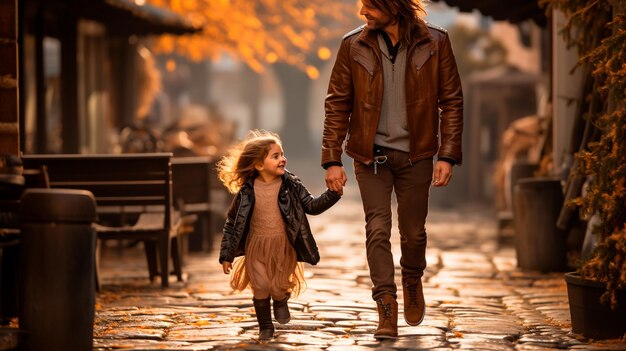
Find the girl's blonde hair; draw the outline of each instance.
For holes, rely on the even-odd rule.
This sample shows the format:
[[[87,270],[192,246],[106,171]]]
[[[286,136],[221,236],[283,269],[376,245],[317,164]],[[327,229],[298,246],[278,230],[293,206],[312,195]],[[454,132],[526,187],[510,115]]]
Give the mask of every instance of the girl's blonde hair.
[[[257,176],[258,172],[255,167],[258,163],[262,163],[273,145],[276,144],[283,146],[278,134],[264,130],[255,130],[248,131],[246,136],[241,142],[230,148],[225,156],[216,165],[218,177],[227,189],[233,194],[237,193],[243,184],[249,180]]]

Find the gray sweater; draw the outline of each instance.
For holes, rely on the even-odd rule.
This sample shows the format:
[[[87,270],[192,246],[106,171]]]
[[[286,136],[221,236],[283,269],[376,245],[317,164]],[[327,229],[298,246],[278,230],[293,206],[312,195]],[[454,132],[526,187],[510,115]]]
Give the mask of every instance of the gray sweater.
[[[378,145],[401,151],[409,152],[409,132],[407,124],[405,79],[407,54],[406,45],[401,44],[394,62],[392,64],[387,46],[381,34],[378,34],[378,43],[382,53],[383,83],[384,83],[382,104],[380,117],[374,142]]]

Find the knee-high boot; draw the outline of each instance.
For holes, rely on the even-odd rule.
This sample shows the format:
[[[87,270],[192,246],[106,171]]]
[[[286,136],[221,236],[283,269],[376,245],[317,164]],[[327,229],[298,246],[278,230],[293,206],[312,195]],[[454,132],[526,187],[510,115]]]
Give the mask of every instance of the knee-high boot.
[[[271,298],[269,297],[265,299],[257,299],[253,298],[253,302],[257,320],[259,325],[259,340],[267,340],[272,338],[274,334],[274,327],[272,322],[271,309]]]

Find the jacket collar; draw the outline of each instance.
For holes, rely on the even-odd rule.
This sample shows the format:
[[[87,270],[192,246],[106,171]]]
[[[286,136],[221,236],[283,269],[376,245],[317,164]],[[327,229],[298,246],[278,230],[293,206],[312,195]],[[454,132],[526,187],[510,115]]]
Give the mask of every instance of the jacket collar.
[[[254,187],[254,181],[256,177],[253,177],[249,179],[244,183],[242,185],[242,189],[247,187],[248,188],[253,189]]]
[[[378,41],[377,39],[379,32],[366,26],[365,25],[362,32],[358,34],[357,40],[362,42],[374,48],[378,48]],[[419,18],[418,24],[415,30],[415,35],[416,41],[409,46],[411,47],[423,41],[432,41],[433,39],[431,34],[425,21]]]

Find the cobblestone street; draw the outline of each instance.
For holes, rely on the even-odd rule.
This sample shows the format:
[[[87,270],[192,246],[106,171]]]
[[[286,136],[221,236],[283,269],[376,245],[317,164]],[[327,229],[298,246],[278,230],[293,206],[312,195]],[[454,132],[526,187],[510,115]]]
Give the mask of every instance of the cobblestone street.
[[[562,273],[544,274],[517,270],[514,247],[497,247],[495,217],[488,210],[479,207],[448,211],[433,209],[429,215],[427,227],[429,239],[427,255],[429,265],[424,280],[427,309],[425,321],[419,327],[410,327],[404,322],[400,305],[399,338],[393,341],[378,342],[371,336],[376,329],[377,314],[370,293],[370,283],[364,249],[364,230],[362,209],[357,196],[347,194],[334,208],[317,217],[309,217],[322,257],[318,266],[305,266],[308,288],[299,299],[290,302],[292,321],[286,325],[275,324],[277,331],[275,339],[265,343],[256,342],[258,329],[249,292],[233,294],[218,262],[218,248],[208,255],[194,253],[187,258],[184,283],[172,282],[170,289],[162,290],[158,282],[149,283],[142,248],[126,249],[120,253],[109,249],[100,264],[104,287],[97,297],[94,350],[325,350],[329,351],[390,350],[549,350],[554,349],[583,350],[626,350],[626,344],[617,340],[594,343],[571,333],[566,288]],[[394,255],[398,269],[399,253],[398,234],[394,231]],[[398,301],[402,306],[401,289]]]

